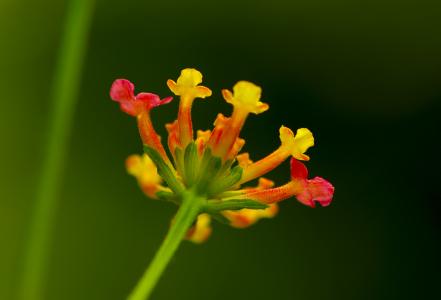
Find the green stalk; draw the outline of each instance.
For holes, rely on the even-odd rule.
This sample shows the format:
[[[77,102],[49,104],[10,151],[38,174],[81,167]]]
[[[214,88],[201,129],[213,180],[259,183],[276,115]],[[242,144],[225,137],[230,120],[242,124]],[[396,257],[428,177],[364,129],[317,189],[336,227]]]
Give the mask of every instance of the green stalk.
[[[60,181],[64,165],[68,141],[71,130],[75,106],[78,94],[80,79],[87,43],[87,38],[90,26],[94,4],[95,0],[71,0],[67,8],[67,14],[57,62],[52,83],[51,100],[51,112],[46,145],[43,162],[36,193],[35,205],[30,223],[29,234],[26,246],[22,272],[19,285],[18,298],[24,300],[36,300],[43,299],[43,288],[45,284],[52,231],[58,199],[57,195],[59,191]]]
[[[175,252],[199,213],[202,206],[205,201],[205,198],[200,197],[192,191],[185,191],[182,195],[182,203],[177,213],[174,221],[166,237],[149,266],[135,288],[129,296],[127,300],[143,300],[148,299],[158,281]]]

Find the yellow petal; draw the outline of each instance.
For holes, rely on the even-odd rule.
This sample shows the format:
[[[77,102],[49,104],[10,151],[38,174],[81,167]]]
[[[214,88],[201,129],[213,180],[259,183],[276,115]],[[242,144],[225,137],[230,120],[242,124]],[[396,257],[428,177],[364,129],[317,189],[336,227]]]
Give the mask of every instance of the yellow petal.
[[[231,221],[230,226],[237,228],[245,228],[250,226],[254,224],[259,220],[263,218],[273,218],[277,214],[278,210],[278,204],[271,204],[268,208],[261,210],[248,209],[244,209],[237,211],[224,211],[222,212],[225,217]]]
[[[274,187],[275,184],[274,181],[268,179],[263,177],[261,177],[260,179],[259,177],[257,189],[263,190],[268,189]]]
[[[207,130],[203,131],[204,130],[198,130],[197,133],[197,138],[203,140],[205,143],[208,142],[209,138],[211,134],[211,130]]]
[[[159,175],[156,167],[152,160],[145,154],[141,155],[132,155],[127,158],[126,163],[126,167],[129,174],[133,176],[137,179],[139,185],[146,195],[152,198],[156,198],[156,192],[160,190],[161,186],[162,179]]]
[[[226,159],[229,160],[233,160],[235,159],[237,155],[245,144],[245,140],[241,138],[236,138],[236,140],[232,147],[227,155]]]
[[[222,93],[225,100],[232,105],[249,113],[259,114],[269,109],[269,105],[260,101],[261,93],[262,91],[260,87],[250,82],[244,81],[239,81],[233,88],[233,93],[228,90],[223,90]]]
[[[288,127],[282,126],[279,131],[280,135],[280,139],[282,144],[282,147],[289,151],[291,155],[295,158],[299,160],[305,160],[305,161],[309,160],[309,156],[304,154],[308,149],[314,145],[314,138],[310,130],[306,128],[302,128],[298,129],[295,135]]]
[[[168,81],[167,79],[167,85],[172,92],[176,95],[179,95],[179,88],[177,84],[174,80],[169,79]]]
[[[197,147],[198,153],[201,157],[203,153],[206,145],[211,135],[211,130],[205,130],[207,131],[199,130],[197,132],[197,138],[195,142]]]
[[[197,219],[196,224],[189,230],[187,234],[186,239],[198,244],[205,242],[209,237],[211,235],[212,229],[210,225],[211,221],[211,217],[207,214],[200,214]]]
[[[166,82],[171,91],[176,95],[183,96],[187,96],[193,98],[197,97],[199,98],[203,98],[211,96],[212,92],[209,88],[202,86],[198,86],[202,81],[203,76],[197,69],[187,68],[182,70],[180,75],[176,82],[170,79]]]
[[[196,96],[200,98],[204,98],[208,97],[212,95],[212,91],[208,88],[204,86],[197,86],[196,89]]]
[[[237,160],[240,167],[244,169],[245,168],[252,164],[253,162],[250,158],[249,153],[243,153],[236,156],[236,160]]]
[[[202,74],[198,70],[191,68],[187,68],[182,70],[180,75],[177,81],[177,84],[181,86],[191,87],[195,87],[202,82],[202,78],[203,78]]]

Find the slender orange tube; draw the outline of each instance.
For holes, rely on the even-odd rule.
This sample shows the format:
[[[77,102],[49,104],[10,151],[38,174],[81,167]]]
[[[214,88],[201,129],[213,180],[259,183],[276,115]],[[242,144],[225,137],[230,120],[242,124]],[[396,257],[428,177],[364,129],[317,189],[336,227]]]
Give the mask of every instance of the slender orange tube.
[[[148,146],[152,148],[157,151],[168,165],[173,168],[173,166],[169,159],[163,146],[161,142],[161,138],[156,132],[151,121],[150,114],[150,110],[143,110],[137,117],[138,128],[143,144]]]

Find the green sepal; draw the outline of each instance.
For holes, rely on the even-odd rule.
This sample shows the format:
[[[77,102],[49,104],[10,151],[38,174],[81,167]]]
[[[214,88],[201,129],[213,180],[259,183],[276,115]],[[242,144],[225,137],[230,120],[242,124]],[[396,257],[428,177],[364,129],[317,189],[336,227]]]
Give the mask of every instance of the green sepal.
[[[176,147],[174,155],[176,168],[179,173],[179,174],[183,174],[184,164],[184,156],[182,148],[178,147]]]
[[[230,210],[253,209],[264,209],[268,207],[268,205],[254,200],[248,199],[233,199],[227,200],[222,201],[218,200],[210,200],[203,206],[203,210],[208,213],[212,213],[219,212],[226,210]]]
[[[170,198],[175,196],[175,194],[171,192],[165,191],[159,191],[154,194],[161,200],[164,199]]]
[[[240,166],[236,166],[231,170],[230,174],[227,175],[216,180],[215,180],[214,184],[209,186],[208,193],[210,195],[216,195],[225,191],[232,187],[239,182],[242,176],[243,170]]]
[[[175,195],[174,193],[166,191],[159,191],[154,194],[158,197],[158,201],[159,200],[170,202],[177,204],[180,204],[180,198]]]
[[[158,173],[164,180],[171,189],[172,189],[174,193],[179,194],[184,190],[183,186],[182,185],[176,177],[174,173],[170,168],[165,162],[157,151],[152,148],[145,145],[144,146],[144,152],[150,157],[157,167]]]
[[[208,188],[209,182],[216,178],[217,175],[222,167],[222,159],[218,157],[213,156],[210,149],[206,149],[203,154],[198,173],[197,183],[196,183],[198,191],[205,194]]]
[[[230,160],[232,159],[228,160],[224,162],[222,167],[219,172],[218,176],[220,176],[224,174],[224,173],[228,171],[234,162],[236,160]]]
[[[192,186],[196,180],[197,174],[199,167],[199,163],[197,149],[196,143],[193,142],[189,143],[185,150],[184,157],[184,180],[187,186]]]

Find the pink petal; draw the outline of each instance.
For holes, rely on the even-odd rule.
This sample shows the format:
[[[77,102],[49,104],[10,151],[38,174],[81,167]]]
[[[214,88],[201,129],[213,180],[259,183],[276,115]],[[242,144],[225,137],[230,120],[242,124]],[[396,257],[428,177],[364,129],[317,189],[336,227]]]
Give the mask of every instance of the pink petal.
[[[160,105],[160,101],[161,101],[158,95],[151,93],[147,93],[141,92],[143,93],[139,93],[136,97],[136,100],[142,102],[146,104],[149,109]]]
[[[168,103],[172,100],[172,97],[168,97],[161,100],[159,96],[155,94],[151,93],[139,93],[135,98],[134,91],[134,85],[130,81],[123,79],[118,79],[113,82],[110,92],[111,99],[120,103],[120,108],[129,115],[136,116],[146,110],[149,110],[155,107]]]
[[[290,164],[291,168],[291,178],[294,179],[307,179],[308,175],[308,171],[305,165],[296,159],[295,158],[291,158]]]
[[[121,110],[128,114],[132,116],[136,116],[139,109],[137,107],[134,102],[135,101],[122,101],[124,102],[120,102],[120,106]]]
[[[333,197],[334,192],[334,188],[332,184],[328,181],[320,177],[316,177],[308,181],[308,191],[309,189],[312,195],[312,200],[315,201],[319,202],[322,206],[326,206],[330,205],[331,202]]]
[[[307,180],[306,186],[303,192],[296,196],[297,200],[303,204],[315,208],[315,202],[321,203],[319,204],[324,207],[329,205],[332,201],[333,196],[334,192],[334,188],[331,183],[324,179],[320,177],[316,177],[310,180]]]
[[[297,200],[301,203],[307,206],[309,206],[313,208],[315,207],[315,204],[313,200],[312,202],[312,196],[309,190],[305,187],[301,194],[296,195]],[[305,184],[307,185],[306,181]]]
[[[168,97],[164,98],[161,100],[159,105],[162,105],[170,103],[173,99],[173,97]]]
[[[115,101],[120,103],[121,110],[132,116],[136,116],[139,110],[139,106],[138,108],[135,101],[134,90],[134,85],[130,81],[123,79],[118,79],[113,82],[110,91],[110,95],[111,99]]]
[[[110,90],[110,97],[115,101],[119,102],[126,101],[130,101],[135,99],[134,94],[134,86],[130,81],[123,79],[118,79],[113,82],[113,83]]]
[[[159,106],[165,104],[166,104],[172,101],[173,97],[168,97],[161,100],[159,96],[155,94],[151,93],[139,93],[136,97],[137,100],[147,104],[148,109]]]

